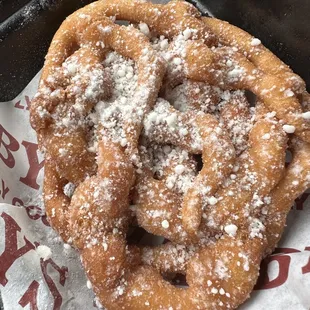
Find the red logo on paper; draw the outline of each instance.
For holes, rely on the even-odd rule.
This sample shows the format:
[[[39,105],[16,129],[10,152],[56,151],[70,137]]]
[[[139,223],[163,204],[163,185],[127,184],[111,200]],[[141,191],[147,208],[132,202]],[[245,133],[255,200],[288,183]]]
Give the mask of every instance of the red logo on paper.
[[[29,251],[36,247],[24,236],[25,245],[18,249],[18,239],[17,233],[21,231],[21,228],[11,216],[3,212],[1,215],[5,222],[5,248],[3,252],[0,257],[0,285],[5,286],[8,281],[6,277],[6,273],[16,260]]]
[[[302,268],[302,274],[310,273],[310,258],[309,256],[308,263],[304,266]],[[306,251],[310,251],[310,247],[306,247],[305,250]]]
[[[0,256],[0,284],[5,287],[8,282],[6,275],[7,272],[12,266],[16,260],[24,255],[31,250],[34,250],[40,243],[31,243],[24,235],[23,239],[25,243],[22,247],[18,248],[18,235],[21,231],[21,228],[11,216],[4,212],[0,216],[2,217],[5,223],[5,248],[3,252]],[[68,268],[64,266],[60,267],[51,259],[44,261],[41,257],[40,263],[42,274],[45,281],[50,292],[53,297],[54,303],[53,310],[59,310],[62,303],[62,297],[54,281],[49,274],[49,266],[50,266],[59,273],[59,282],[61,286],[64,286],[68,272]],[[34,280],[30,285],[19,301],[19,303],[22,307],[26,307],[29,304],[31,310],[35,310],[39,308],[37,306],[38,290],[40,285],[41,284]]]
[[[24,98],[25,100],[24,102],[20,100],[15,103],[14,107],[18,109],[24,110],[28,110],[30,109],[30,105],[31,101],[29,97],[29,96],[26,95]],[[23,104],[26,103],[26,105]]]
[[[24,309],[29,303],[30,309],[31,310],[38,310],[37,301],[37,296],[38,292],[39,284],[35,279],[30,285],[25,293],[21,298],[19,302],[19,303]]]
[[[304,205],[309,196],[309,193],[303,193],[301,196],[296,199],[294,203],[294,208],[295,206],[296,210],[303,210]]]
[[[64,266],[60,267],[51,259],[44,261],[41,258],[41,268],[44,278],[53,297],[54,301],[54,305],[53,310],[59,310],[62,303],[62,297],[55,284],[53,280],[49,275],[47,271],[48,265],[51,265],[59,274],[59,283],[63,286],[64,286],[66,279],[68,271],[68,268]]]
[[[0,194],[2,199],[4,200],[6,195],[9,191],[9,189],[6,185],[4,180],[1,180],[1,185]]]
[[[39,162],[38,155],[38,144],[26,141],[22,141],[21,144],[25,149],[28,161],[29,167],[26,176],[20,177],[20,181],[27,186],[37,190],[41,187],[37,182],[37,178],[40,171],[44,165],[44,161]],[[20,145],[16,139],[0,124],[0,158],[8,168],[14,168],[16,162],[13,153],[20,149]]]
[[[20,178],[20,181],[26,185],[34,189],[39,189],[40,187],[38,183],[37,182],[37,178],[40,171],[43,167],[44,165],[44,161],[39,162],[39,161],[37,153],[38,149],[38,145],[34,143],[23,141],[22,144],[25,148],[26,151],[29,164],[29,168],[26,176]]]
[[[260,275],[254,289],[258,290],[275,288],[281,286],[287,281],[288,277],[291,260],[291,257],[285,254],[297,253],[301,251],[291,248],[279,248],[275,250],[275,254],[268,257],[263,260],[261,266]],[[279,270],[276,278],[272,280],[269,279],[268,270],[268,264],[274,261],[277,261]],[[310,271],[310,257],[307,264],[301,268],[302,274],[309,273]],[[310,252],[310,247],[306,247],[305,250]]]
[[[64,266],[60,267],[51,259],[44,261],[41,257],[40,264],[43,276],[51,293],[53,297],[54,303],[53,310],[59,310],[62,304],[62,297],[56,286],[54,281],[49,275],[47,270],[49,265],[55,270],[59,273],[59,281],[60,285],[64,286],[68,272],[68,268]],[[19,301],[19,304],[24,308],[29,304],[31,310],[38,310],[37,302],[38,294],[38,289],[40,285],[35,279],[30,285],[24,294]]]
[[[4,148],[5,152],[4,153],[0,152],[0,158],[4,163],[7,167],[12,168],[15,166],[15,160],[13,155],[12,152],[16,152],[19,148],[19,144],[17,140],[0,124],[0,149]]]
[[[20,199],[16,197],[14,197],[12,201],[12,205],[24,207],[27,213],[27,214],[30,219],[35,220],[41,219],[43,224],[46,226],[50,226],[47,220],[46,215],[42,215],[43,213],[42,209],[38,206],[30,205],[25,206],[23,201]]]

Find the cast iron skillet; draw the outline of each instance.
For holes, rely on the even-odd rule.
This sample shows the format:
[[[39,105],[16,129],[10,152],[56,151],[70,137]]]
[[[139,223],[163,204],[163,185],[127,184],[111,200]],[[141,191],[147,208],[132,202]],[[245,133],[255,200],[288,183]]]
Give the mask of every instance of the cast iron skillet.
[[[31,0],[0,0],[0,101],[5,101],[15,98],[42,66],[46,52],[53,35],[64,18],[78,8],[92,1],[88,0]],[[208,11],[217,17],[228,21],[246,30],[263,41],[263,43],[289,65],[306,80],[308,88],[310,84],[310,24],[309,20],[310,0],[233,0],[191,0],[191,2],[198,6],[204,13]]]

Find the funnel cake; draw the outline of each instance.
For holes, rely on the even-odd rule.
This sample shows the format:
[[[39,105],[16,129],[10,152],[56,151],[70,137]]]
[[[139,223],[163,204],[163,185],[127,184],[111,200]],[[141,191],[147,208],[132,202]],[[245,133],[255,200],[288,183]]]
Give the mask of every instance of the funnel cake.
[[[83,265],[95,293],[106,309],[235,309],[248,298],[257,280],[261,260],[274,249],[284,228],[286,216],[295,198],[309,187],[309,151],[310,133],[309,97],[303,81],[256,39],[240,29],[213,18],[205,18],[191,5],[182,1],[172,1],[165,5],[133,0],[106,0],[92,3],[68,17],[57,32],[48,52],[37,94],[31,103],[31,124],[37,133],[40,146],[45,152],[44,200],[48,221],[64,240],[80,252]],[[138,225],[150,233],[167,238],[166,244],[151,247],[127,242],[130,227]],[[185,274],[188,288],[176,287],[167,280],[177,273]],[[285,157],[288,146],[293,152],[293,161],[285,168]],[[118,26],[117,20],[130,21],[129,26]]]

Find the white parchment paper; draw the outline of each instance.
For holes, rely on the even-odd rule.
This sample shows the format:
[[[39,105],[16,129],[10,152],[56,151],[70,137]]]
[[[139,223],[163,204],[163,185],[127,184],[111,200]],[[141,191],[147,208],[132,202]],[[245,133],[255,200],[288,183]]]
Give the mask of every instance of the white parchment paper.
[[[10,102],[0,103],[0,287],[4,310],[15,310],[28,309],[33,310],[82,309],[96,309],[92,290],[87,288],[87,281],[78,256],[75,250],[63,244],[59,237],[48,225],[44,216],[44,208],[41,198],[43,171],[42,156],[37,149],[36,136],[29,123],[29,107],[30,101],[36,91],[39,77],[39,73],[17,98]],[[310,310],[310,212],[308,194],[303,194],[299,199],[289,215],[288,226],[283,237],[276,254],[267,259],[263,265],[260,281],[260,289],[255,290],[248,301],[240,308],[244,310],[259,310],[263,309],[274,310],[290,309],[299,310]]]

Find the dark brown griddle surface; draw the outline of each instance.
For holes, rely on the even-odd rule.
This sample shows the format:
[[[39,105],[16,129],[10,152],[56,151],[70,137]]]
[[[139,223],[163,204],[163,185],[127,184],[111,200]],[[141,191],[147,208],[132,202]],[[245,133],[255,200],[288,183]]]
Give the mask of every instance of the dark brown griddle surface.
[[[53,35],[63,19],[76,9],[93,1],[89,0],[34,0],[30,1],[24,0],[0,0],[0,102],[12,99],[20,92],[43,65],[44,58]],[[248,31],[260,39],[268,47],[305,79],[310,86],[310,23],[309,19],[310,7],[309,0],[223,0],[210,0],[198,1],[192,0],[191,2],[198,6],[203,13],[209,11],[217,17],[228,21]]]

